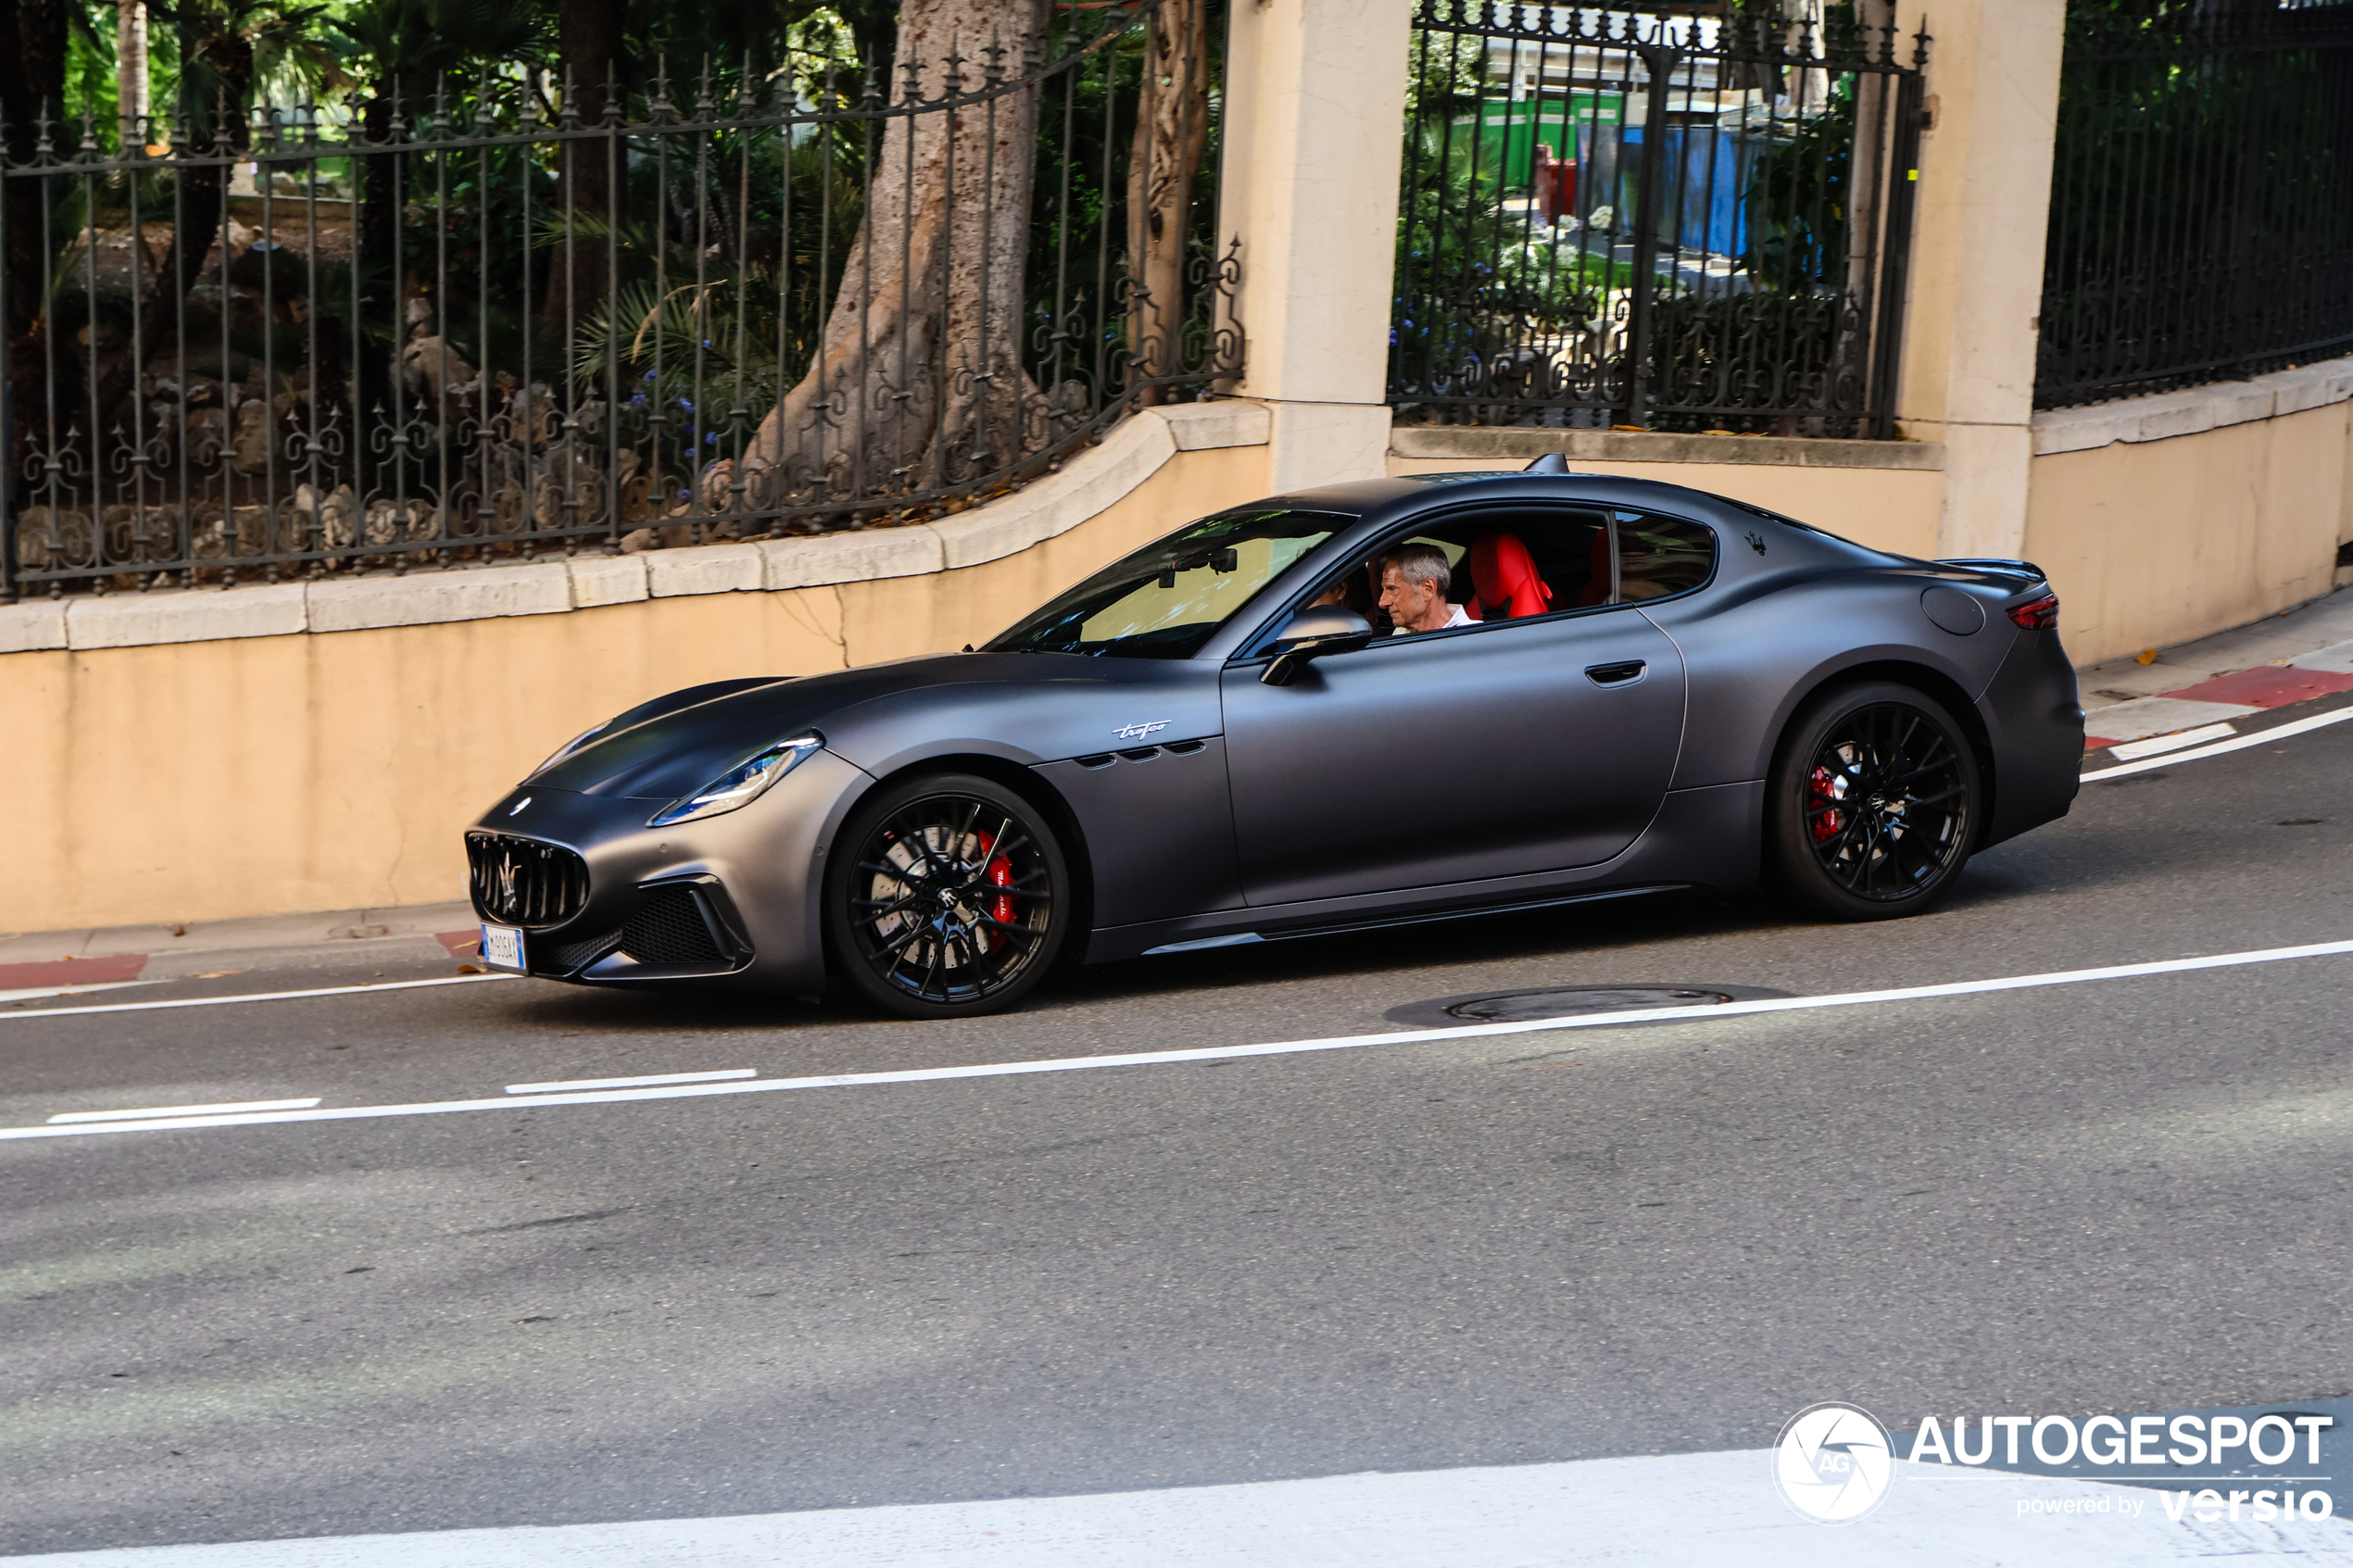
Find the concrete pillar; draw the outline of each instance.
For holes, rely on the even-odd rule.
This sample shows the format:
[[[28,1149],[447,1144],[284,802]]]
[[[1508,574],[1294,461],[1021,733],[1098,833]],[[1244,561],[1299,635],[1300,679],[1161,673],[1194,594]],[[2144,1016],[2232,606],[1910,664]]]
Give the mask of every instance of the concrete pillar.
[[[1277,493],[1385,473],[1390,418],[1384,396],[1412,0],[1234,0],[1227,66],[1220,235],[1241,237],[1241,280],[1235,310],[1246,334],[1242,395],[1265,400],[1272,411],[1273,486]]]
[[[1906,39],[1924,20],[1932,37],[1925,85],[1934,118],[1921,140],[1912,273],[1896,413],[1904,435],[1946,447],[1937,547],[1941,557],[2017,557],[2022,550],[2026,520],[2032,388],[2064,17],[2064,0],[1901,0],[1897,18]]]

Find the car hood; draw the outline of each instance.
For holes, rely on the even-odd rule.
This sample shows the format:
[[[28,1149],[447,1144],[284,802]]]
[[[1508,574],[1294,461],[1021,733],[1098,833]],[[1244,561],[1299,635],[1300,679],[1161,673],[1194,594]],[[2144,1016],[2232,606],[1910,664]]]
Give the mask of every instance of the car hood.
[[[770,745],[812,728],[824,735],[829,749],[870,771],[890,769],[911,753],[973,748],[1032,764],[1135,745],[1192,739],[1218,733],[1215,671],[1183,661],[1095,659],[1074,655],[984,653],[923,657],[811,677],[720,683],[674,693],[620,716],[609,730],[530,778],[533,786],[614,797],[667,801],[683,797]]]

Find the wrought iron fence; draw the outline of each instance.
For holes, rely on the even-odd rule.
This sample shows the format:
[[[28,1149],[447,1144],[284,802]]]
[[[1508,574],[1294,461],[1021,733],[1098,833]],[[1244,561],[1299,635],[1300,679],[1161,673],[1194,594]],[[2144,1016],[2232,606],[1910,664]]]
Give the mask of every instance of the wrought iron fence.
[[[682,86],[664,71],[634,101],[610,83],[594,123],[525,78],[382,95],[338,110],[311,105],[136,128],[113,148],[113,123],[38,117],[36,155],[0,172],[2,426],[8,482],[0,521],[0,594],[186,586],[859,527],[938,515],[1033,480],[1136,407],[1206,395],[1239,370],[1236,255],[1214,244],[1216,49],[1206,0],[1140,0],[1122,6],[1059,9],[1043,28],[898,60],[885,82],[845,55],[798,56],[773,78],[704,69]]]
[[[1468,0],[1417,0],[1389,383],[1389,399],[1404,420],[1890,437],[1896,353],[1909,240],[1926,34],[1903,46],[1891,21],[1867,27],[1840,6],[1820,22],[1731,6],[1722,17],[1676,16]]]
[[[2063,62],[2034,398],[2038,407],[2061,407],[2231,379],[2353,351],[2353,5],[2233,7],[2158,2],[2070,7]]]

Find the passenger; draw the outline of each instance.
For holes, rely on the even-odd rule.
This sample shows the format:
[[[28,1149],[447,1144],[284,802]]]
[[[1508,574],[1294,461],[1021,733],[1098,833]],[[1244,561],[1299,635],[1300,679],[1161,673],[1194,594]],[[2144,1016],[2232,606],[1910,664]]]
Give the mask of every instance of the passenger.
[[[1370,585],[1371,571],[1366,567],[1353,568],[1328,585],[1313,603],[1314,607],[1339,607],[1370,620],[1375,609],[1374,594]]]
[[[1461,605],[1449,602],[1447,596],[1453,576],[1444,553],[1435,546],[1415,541],[1390,553],[1383,561],[1379,605],[1391,618],[1394,634],[1427,633],[1475,624]]]

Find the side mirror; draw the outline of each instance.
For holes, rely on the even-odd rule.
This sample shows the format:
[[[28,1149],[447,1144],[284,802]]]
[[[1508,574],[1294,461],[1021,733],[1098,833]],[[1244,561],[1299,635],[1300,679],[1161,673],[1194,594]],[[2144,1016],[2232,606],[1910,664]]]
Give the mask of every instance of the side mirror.
[[[1277,655],[1261,674],[1262,684],[1281,687],[1292,684],[1309,662],[1325,655],[1356,650],[1368,645],[1376,635],[1368,621],[1352,611],[1333,605],[1302,608],[1286,622],[1273,646]]]

